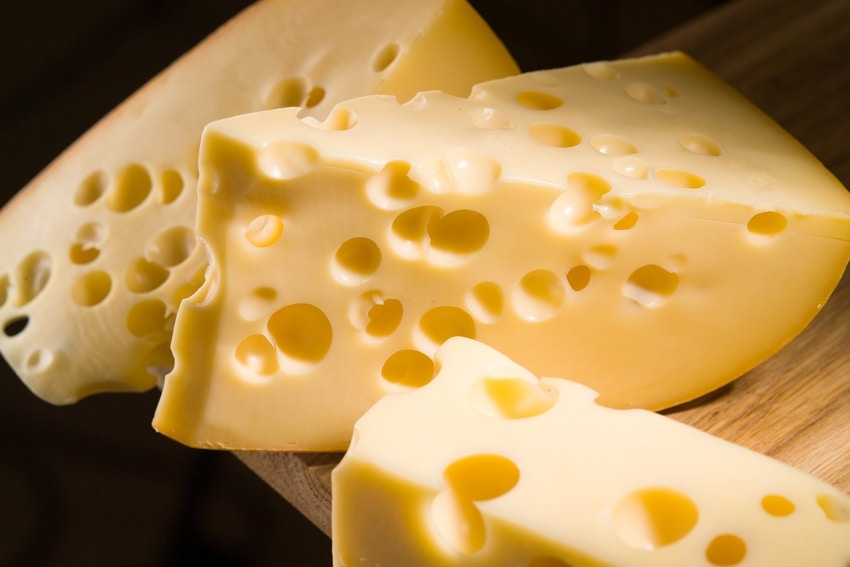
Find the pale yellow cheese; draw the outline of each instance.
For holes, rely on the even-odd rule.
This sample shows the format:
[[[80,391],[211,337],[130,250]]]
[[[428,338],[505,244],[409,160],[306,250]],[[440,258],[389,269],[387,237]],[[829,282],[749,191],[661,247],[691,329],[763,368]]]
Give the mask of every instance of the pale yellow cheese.
[[[838,281],[850,254],[850,195],[803,147],[724,83],[683,54],[674,54],[531,73],[478,85],[467,100],[429,91],[402,106],[390,97],[365,97],[339,104],[326,122],[299,119],[294,109],[251,114],[210,124],[202,141],[198,232],[210,251],[210,281],[180,308],[174,334],[175,369],[167,378],[153,425],[165,434],[190,445],[251,449],[345,449],[353,422],[382,395],[427,383],[434,375],[433,353],[446,338],[460,334],[490,344],[539,375],[572,376],[600,392],[605,405],[658,409],[697,397],[741,375],[793,338],[819,310]]]
[[[846,567],[850,561],[850,498],[831,485],[763,455],[719,439],[657,414],[640,409],[618,410],[599,406],[591,389],[561,378],[538,379],[532,373],[481,342],[458,337],[450,339],[436,352],[440,371],[431,383],[417,390],[383,398],[358,421],[351,448],[333,472],[332,528],[335,566],[379,565],[413,567],[458,566],[586,567],[629,566]]]
[[[425,88],[443,89],[462,96],[477,82],[518,72],[508,52],[483,21],[464,0],[374,0],[351,2],[328,0],[262,0],[243,12],[138,92],[85,135],[34,180],[0,213],[0,240],[11,244],[0,249],[0,352],[33,392],[51,403],[68,403],[100,390],[146,390],[173,364],[169,346],[174,316],[181,299],[193,293],[201,283],[208,259],[195,237],[197,150],[202,129],[210,121],[236,114],[284,106],[304,106],[304,115],[323,116],[339,100],[371,93],[390,93],[404,99]]]

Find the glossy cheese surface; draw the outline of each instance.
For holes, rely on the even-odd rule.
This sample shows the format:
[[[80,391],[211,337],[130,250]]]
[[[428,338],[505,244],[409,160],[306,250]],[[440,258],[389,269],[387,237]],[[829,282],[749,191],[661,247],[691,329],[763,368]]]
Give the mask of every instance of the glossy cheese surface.
[[[775,460],[648,411],[607,409],[595,402],[596,393],[582,385],[559,378],[539,378],[485,344],[463,338],[451,338],[437,351],[440,373],[422,389],[382,398],[358,422],[353,444],[333,473],[333,531],[334,565],[352,567],[357,565],[579,567],[642,566],[845,567],[850,559],[850,498],[830,485]]]
[[[462,0],[423,0],[401,3],[391,0],[337,2],[330,0],[263,0],[250,7],[162,73],[88,132],[43,172],[0,212],[0,239],[17,244],[0,249],[0,352],[32,391],[51,403],[68,403],[101,390],[146,390],[173,364],[169,346],[175,312],[181,299],[193,293],[201,283],[208,259],[194,234],[198,146],[202,129],[210,121],[237,114],[285,106],[303,106],[305,115],[323,116],[340,100],[372,93],[390,93],[405,100],[421,89],[434,88],[465,96],[474,83],[518,72],[508,52],[474,10]]]
[[[804,148],[723,82],[681,53],[537,72],[480,84],[466,100],[437,92],[422,93],[403,106],[390,97],[364,97],[339,104],[325,122],[299,118],[293,108],[217,121],[206,129],[202,147],[198,230],[212,259],[208,284],[180,308],[174,334],[175,370],[167,378],[153,425],[162,432],[191,445],[251,449],[344,450],[354,421],[383,394],[421,385],[433,378],[436,347],[451,336],[473,337],[498,349],[539,375],[567,376],[593,387],[608,406],[658,409],[695,398],[743,374],[792,339],[820,309],[838,281],[850,253],[850,195]]]

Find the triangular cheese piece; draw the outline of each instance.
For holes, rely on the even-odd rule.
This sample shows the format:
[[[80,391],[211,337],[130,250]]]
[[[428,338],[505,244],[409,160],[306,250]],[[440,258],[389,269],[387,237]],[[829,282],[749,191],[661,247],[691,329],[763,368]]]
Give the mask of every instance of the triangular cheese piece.
[[[390,97],[365,97],[339,104],[325,122],[299,118],[295,109],[245,115],[209,125],[203,137],[198,231],[211,253],[210,280],[178,313],[173,345],[177,366],[166,382],[153,425],[165,434],[192,445],[250,449],[344,450],[354,421],[383,394],[427,383],[434,374],[433,353],[446,338],[458,335],[482,340],[540,375],[569,375],[599,391],[604,405],[658,409],[689,400],[725,384],[762,361],[799,333],[823,305],[840,278],[850,254],[850,195],[823,166],[794,139],[722,81],[683,54],[673,54],[530,73],[478,85],[467,99],[429,91],[402,105]]]
[[[99,123],[38,176],[0,213],[0,240],[16,244],[0,248],[0,352],[33,393],[55,404],[69,403],[97,391],[146,390],[173,364],[169,346],[174,316],[180,301],[198,289],[208,262],[195,236],[197,154],[201,131],[208,122],[228,116],[283,106],[303,106],[305,115],[325,116],[336,101],[372,93],[390,93],[404,100],[425,88],[444,89],[464,97],[475,82],[512,74],[518,71],[503,45],[465,0],[442,0],[342,2],[331,0],[263,0],[250,7],[157,77]]]
[[[850,497],[825,482],[762,455],[646,410],[615,410],[597,405],[593,390],[561,378],[537,379],[532,373],[486,345],[465,338],[452,338],[435,355],[441,369],[433,381],[422,389],[383,398],[358,421],[354,443],[333,473],[332,531],[335,565],[465,566],[520,565],[529,567],[680,566],[797,567],[801,565],[844,567],[850,559]]]

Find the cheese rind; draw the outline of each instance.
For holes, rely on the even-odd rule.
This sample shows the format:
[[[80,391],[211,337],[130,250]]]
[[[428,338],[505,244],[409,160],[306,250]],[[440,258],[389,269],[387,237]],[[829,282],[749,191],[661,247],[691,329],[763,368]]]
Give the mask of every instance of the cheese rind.
[[[681,53],[653,57],[532,73],[478,85],[467,100],[429,91],[402,105],[390,97],[364,97],[338,105],[327,121],[300,120],[295,109],[249,114],[209,125],[203,138],[198,229],[212,256],[209,284],[180,308],[173,343],[177,364],[166,382],[153,425],[162,432],[190,445],[250,449],[343,450],[355,419],[385,393],[425,384],[434,375],[433,353],[446,338],[460,334],[490,344],[540,375],[568,375],[594,388],[607,406],[661,408],[697,397],[741,375],[793,338],[819,310],[838,281],[850,254],[850,195],[799,143],[710,73]],[[252,226],[277,227],[257,245]]]
[[[358,421],[351,447],[333,473],[332,532],[335,565],[475,566],[506,565],[593,567],[619,565],[780,567],[806,564],[844,566],[850,557],[850,498],[827,483],[769,458],[646,410],[615,410],[598,405],[593,390],[562,378],[538,378],[502,354],[477,341],[457,337],[448,340],[435,355],[441,369],[432,382],[420,389],[382,398]],[[550,400],[543,404],[526,404],[529,398]]]
[[[303,106],[305,115],[323,116],[340,100],[371,93],[388,93],[404,98],[424,88],[438,88],[464,96],[475,82],[516,73],[518,68],[496,36],[464,0],[420,0],[403,4],[389,0],[357,2],[263,0],[253,5],[163,72],[83,136],[11,201],[0,214],[0,238],[22,244],[0,250],[0,351],[33,393],[55,404],[69,403],[98,391],[148,389],[173,364],[169,346],[174,315],[180,302],[201,284],[208,259],[193,234],[196,211],[197,150],[202,129],[210,121],[232,115],[283,106]],[[422,65],[426,58],[443,64]]]

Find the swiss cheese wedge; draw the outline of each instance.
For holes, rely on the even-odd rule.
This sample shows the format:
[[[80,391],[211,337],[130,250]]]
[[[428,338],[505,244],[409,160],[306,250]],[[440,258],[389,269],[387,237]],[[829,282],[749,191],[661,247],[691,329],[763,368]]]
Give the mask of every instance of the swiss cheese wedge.
[[[361,565],[583,567],[640,566],[845,567],[850,559],[850,497],[830,485],[775,460],[648,411],[607,409],[595,403],[596,392],[574,382],[557,378],[538,379],[532,373],[486,345],[464,338],[451,338],[437,352],[440,371],[432,382],[416,391],[382,398],[358,421],[354,442],[333,473],[332,532],[336,567]]]
[[[768,357],[800,332],[830,296],[850,256],[850,195],[807,150],[734,90],[683,53],[536,72],[480,84],[467,99],[429,91],[402,105],[389,96],[364,97],[337,105],[326,120],[300,119],[295,108],[258,113],[212,123],[202,141],[198,231],[211,255],[206,285],[180,308],[174,334],[175,369],[166,380],[153,425],[163,433],[190,445],[248,449],[342,450],[347,446],[354,421],[384,394],[423,385],[433,378],[437,346],[453,335],[474,338],[491,345],[539,375],[569,376],[597,390],[604,406],[658,409],[689,400],[725,384]]]
[[[149,389],[172,362],[169,346],[174,316],[180,301],[198,288],[208,261],[195,236],[197,154],[202,128],[210,121],[237,114],[283,106],[301,106],[305,115],[324,116],[337,101],[371,93],[390,93],[403,100],[428,87],[466,96],[473,83],[518,72],[508,52],[479,16],[464,0],[375,0],[348,2],[329,0],[262,0],[232,20],[112,112],[49,166],[0,212],[0,240],[19,244],[0,248],[0,352],[32,391],[51,403],[69,403],[96,391]]]

